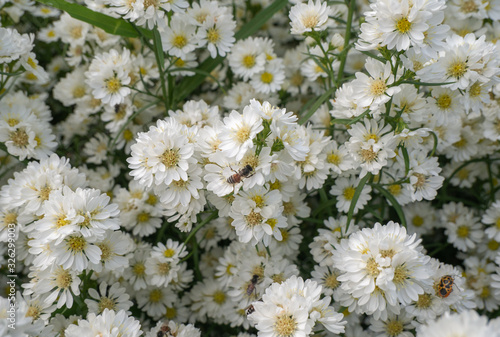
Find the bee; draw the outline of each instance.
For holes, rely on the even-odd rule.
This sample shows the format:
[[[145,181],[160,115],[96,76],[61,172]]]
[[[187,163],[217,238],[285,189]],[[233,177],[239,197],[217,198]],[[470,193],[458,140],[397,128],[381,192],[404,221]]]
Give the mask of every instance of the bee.
[[[243,178],[247,178],[253,175],[251,173],[253,170],[252,166],[248,165],[245,166],[234,174],[227,178],[227,182],[234,185],[242,181]]]
[[[247,296],[250,296],[256,289],[256,284],[257,284],[259,279],[259,275],[255,274],[254,274],[251,279],[250,283],[247,288],[246,291]]]
[[[157,334],[157,337],[166,337],[168,332],[170,332],[170,328],[167,323],[168,322],[164,322]]]
[[[453,277],[449,275],[446,275],[441,278],[439,283],[436,288],[436,295],[442,298],[445,298],[449,296],[453,290],[453,287],[454,281]]]

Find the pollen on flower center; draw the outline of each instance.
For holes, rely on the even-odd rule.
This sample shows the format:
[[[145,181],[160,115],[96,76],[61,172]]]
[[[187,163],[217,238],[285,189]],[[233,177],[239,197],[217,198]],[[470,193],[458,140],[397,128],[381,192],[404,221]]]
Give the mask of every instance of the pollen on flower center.
[[[34,306],[30,306],[27,311],[25,315],[25,317],[30,317],[34,320],[33,321],[37,320],[40,316],[40,309]]]
[[[23,129],[18,129],[10,134],[10,138],[16,146],[21,147],[27,146],[29,142],[29,137],[25,130]]]
[[[481,93],[481,84],[478,82],[476,82],[470,87],[469,92],[470,97],[476,97],[480,95]]]
[[[393,184],[395,185],[390,185],[388,188],[389,191],[392,195],[397,196],[401,193],[402,188],[400,184]]]
[[[112,255],[111,256],[112,252],[108,245],[102,244],[97,244],[97,245],[101,250],[101,261],[105,261],[109,260],[109,259]]]
[[[167,149],[160,157],[161,161],[167,169],[171,168],[177,165],[179,161],[180,157],[178,150],[174,149]]]
[[[55,282],[58,288],[60,288],[65,289],[70,287],[72,281],[72,277],[69,271],[70,270],[65,270],[61,268],[60,268],[57,275],[55,279]]]
[[[264,206],[264,200],[261,195],[256,195],[252,197],[252,199],[255,203],[257,205],[255,206],[260,208]]]
[[[413,176],[417,177],[417,182],[413,185],[417,188],[423,187],[426,181],[425,175],[420,173],[414,173]]]
[[[267,72],[263,72],[261,75],[261,81],[264,83],[268,84],[272,82],[273,80],[273,75],[271,73]]]
[[[359,154],[363,161],[368,162],[372,161],[377,157],[377,153],[373,151],[372,147],[368,148],[370,149],[361,149],[359,152]]]
[[[289,336],[293,336],[294,332],[296,331],[297,325],[297,321],[295,320],[293,316],[286,312],[285,312],[276,317],[276,318],[274,326],[274,330],[277,334],[277,336],[284,337]]]
[[[75,26],[70,29],[70,34],[73,39],[78,39],[82,37],[82,26]]]
[[[182,48],[187,45],[187,38],[183,35],[177,35],[173,38],[172,43],[172,45],[177,48]]]
[[[355,192],[355,188],[351,186],[346,188],[345,188],[343,192],[343,195],[346,200],[352,200],[354,196]]]
[[[307,28],[313,28],[319,23],[319,19],[317,15],[315,14],[310,14],[303,17],[302,20],[303,25]]]
[[[177,317],[177,312],[176,308],[172,307],[167,307],[164,315],[167,319],[171,320]]]
[[[379,275],[380,273],[379,266],[378,264],[373,257],[372,257],[367,260],[366,267],[367,272],[370,276],[375,277]]]
[[[455,61],[454,63],[450,64],[447,70],[447,75],[454,78],[458,79],[462,77],[465,73],[467,69],[467,65],[466,62],[460,61]]]
[[[223,304],[226,300],[226,296],[224,292],[220,291],[216,291],[213,295],[214,301],[215,302],[218,304]]]
[[[105,309],[114,310],[116,306],[116,305],[115,301],[107,297],[102,297],[99,302],[98,306],[99,312],[103,312],[104,310]]]
[[[461,138],[460,140],[452,144],[454,146],[458,148],[462,148],[463,147],[467,144],[467,140],[465,138]]]
[[[262,215],[253,211],[251,211],[249,215],[246,216],[246,220],[247,222],[250,226],[254,226],[258,225],[262,223],[263,219]]]
[[[404,266],[400,265],[395,268],[394,273],[393,282],[396,284],[402,284],[408,277],[408,271]]]
[[[235,135],[236,140],[240,143],[244,143],[245,141],[249,139],[250,135],[250,128],[247,126],[241,126],[243,127],[239,128]]]
[[[396,28],[400,33],[404,34],[408,32],[411,28],[412,24],[410,21],[408,21],[407,17],[404,17],[399,20],[398,20],[396,24]]]
[[[476,2],[473,0],[467,0],[462,3],[461,10],[464,13],[474,13],[478,11],[478,8]]]
[[[417,215],[415,216],[414,216],[412,220],[412,224],[417,227],[419,227],[423,225],[424,221],[424,220],[421,216]]]
[[[146,212],[142,212],[137,215],[137,220],[140,224],[141,223],[149,221],[150,217],[150,214]]]
[[[17,220],[17,213],[11,212],[4,214],[4,218],[3,222],[5,225],[12,224],[16,224]]]
[[[58,218],[56,221],[56,227],[59,228],[63,227],[71,223],[70,222],[70,221],[66,219],[64,215],[63,215],[59,217]]]
[[[151,6],[158,7],[158,1],[156,0],[144,0],[144,8],[146,9],[150,7]]]
[[[452,100],[450,96],[446,94],[443,94],[439,96],[439,97],[436,101],[437,107],[443,110],[444,110],[448,109],[451,105]]]
[[[490,240],[487,245],[488,249],[492,251],[497,251],[500,247],[500,243],[494,240]]]
[[[296,213],[296,209],[293,203],[291,202],[283,202],[283,207],[284,207],[283,211],[283,215],[292,215]]]
[[[252,68],[255,64],[255,57],[252,55],[246,55],[243,57],[242,64],[247,68]]]
[[[72,93],[74,98],[80,98],[84,96],[85,94],[85,88],[81,86],[76,86],[78,87],[74,88]]]
[[[121,83],[119,79],[115,76],[106,80],[106,87],[109,93],[117,93],[121,87]]]
[[[154,303],[158,303],[161,300],[162,296],[162,291],[159,289],[155,289],[150,292],[149,297],[150,302]]]
[[[419,295],[418,299],[415,305],[416,307],[421,309],[425,309],[430,307],[432,302],[432,298],[430,294],[425,293],[420,295]]]
[[[387,335],[390,337],[394,337],[400,335],[403,331],[404,327],[401,321],[395,320],[389,320],[386,325],[386,327]]]
[[[67,245],[70,250],[74,252],[81,252],[85,249],[87,244],[86,240],[83,237],[71,236],[70,237],[66,239]]]
[[[333,153],[332,153],[327,156],[327,162],[337,165],[340,164],[341,161],[339,156],[337,154]]]
[[[324,283],[325,287],[332,289],[336,289],[340,284],[340,283],[337,279],[336,275],[334,273],[330,273],[325,279],[325,281]]]
[[[170,270],[170,263],[168,262],[164,262],[166,263],[158,263],[157,266],[157,270],[159,275],[167,275]]]
[[[144,264],[138,263],[133,266],[133,273],[138,276],[145,275],[145,269],[146,269]]]
[[[171,248],[169,248],[165,250],[163,255],[167,258],[170,258],[174,256],[175,254],[175,250]]]
[[[461,226],[459,226],[457,230],[457,236],[461,238],[467,238],[469,233],[469,228],[467,226],[463,225]]]
[[[277,222],[277,220],[273,218],[269,219],[265,222],[270,225],[273,230],[275,226],[276,226]]]
[[[221,39],[220,34],[217,28],[213,27],[207,30],[207,39],[209,43],[217,44],[216,43]]]
[[[373,96],[380,96],[384,94],[387,88],[385,81],[384,81],[381,79],[377,79],[372,82],[370,86],[370,94]]]

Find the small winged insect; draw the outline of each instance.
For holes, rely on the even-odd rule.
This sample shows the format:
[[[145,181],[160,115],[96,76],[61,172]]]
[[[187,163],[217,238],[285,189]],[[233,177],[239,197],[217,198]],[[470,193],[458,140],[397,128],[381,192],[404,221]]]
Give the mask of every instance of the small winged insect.
[[[236,172],[228,178],[227,177],[227,182],[230,184],[236,184],[240,183],[243,179],[243,178],[247,178],[253,175],[254,174],[251,174],[253,170],[252,166],[251,166],[247,164],[243,168]]]
[[[256,290],[256,286],[259,280],[259,275],[255,274],[254,274],[246,290],[246,295],[248,296],[252,295],[252,293]]]
[[[160,328],[160,329],[157,334],[157,337],[166,337],[168,332],[170,332],[170,327],[168,326],[168,322],[164,322]]]
[[[254,306],[252,305],[251,305],[247,307],[246,310],[246,315],[248,315],[252,314],[255,310]]]

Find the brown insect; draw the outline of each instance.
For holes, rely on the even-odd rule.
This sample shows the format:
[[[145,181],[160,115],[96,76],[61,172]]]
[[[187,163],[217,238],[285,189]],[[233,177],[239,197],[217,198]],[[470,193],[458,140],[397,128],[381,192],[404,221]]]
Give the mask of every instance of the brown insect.
[[[247,178],[250,177],[253,170],[252,166],[251,166],[247,164],[247,165],[228,178],[227,177],[227,182],[234,185],[242,181],[243,178]]]
[[[259,279],[259,275],[255,274],[252,277],[252,278],[249,285],[248,286],[246,292],[247,296],[250,296],[256,289],[256,284],[257,284]]]
[[[167,336],[167,333],[170,332],[170,328],[166,322],[160,327],[160,329],[157,334],[157,337],[163,337]]]

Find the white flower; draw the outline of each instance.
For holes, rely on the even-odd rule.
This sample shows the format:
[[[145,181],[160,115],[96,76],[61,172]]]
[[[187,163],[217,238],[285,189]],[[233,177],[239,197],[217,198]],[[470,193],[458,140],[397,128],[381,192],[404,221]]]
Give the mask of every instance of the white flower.
[[[78,320],[78,324],[72,324],[64,331],[64,335],[68,337],[97,336],[111,336],[134,337],[138,337],[143,334],[140,328],[140,322],[134,318],[127,316],[127,313],[123,310],[116,312],[112,310],[106,309],[99,316],[93,313],[89,313],[86,320]]]
[[[335,185],[331,189],[329,193],[337,197],[337,201],[336,206],[339,211],[347,213],[348,212],[357,187],[359,183],[359,179],[353,176],[348,179],[344,177],[335,179]],[[369,185],[365,185],[361,192],[354,208],[354,214],[356,214],[358,210],[363,209],[366,204],[371,198],[370,193],[372,189]]]
[[[489,324],[486,316],[480,316],[475,310],[469,310],[459,313],[452,313],[446,312],[443,316],[436,320],[428,322],[418,327],[416,337],[451,337],[463,335],[463,336],[478,337],[496,337],[500,336],[498,329],[493,324]]]
[[[132,314],[127,310],[132,306],[132,301],[129,301],[130,296],[125,293],[126,289],[122,287],[121,288],[119,283],[113,283],[108,291],[108,285],[106,282],[102,282],[99,286],[99,293],[96,289],[90,288],[89,290],[89,294],[91,298],[85,299],[85,303],[88,308],[90,313],[100,314],[106,309],[117,311],[124,310],[128,315]]]
[[[22,55],[26,55],[32,50],[33,46],[34,35],[23,34],[19,34],[15,29],[0,27],[0,63],[9,63],[12,61],[18,60]]]
[[[340,322],[343,316],[343,314],[333,313],[333,308],[327,307],[329,301],[324,301],[320,300],[321,288],[316,282],[309,280],[303,281],[301,277],[292,276],[280,284],[274,283],[266,289],[265,293],[262,297],[262,301],[254,302],[252,304],[255,310],[248,318],[252,321],[259,332],[259,336],[285,336],[304,337],[310,334],[316,322],[319,321],[324,324],[327,329],[335,333],[345,332],[343,326],[344,322]]]
[[[159,21],[162,23],[160,32],[163,50],[171,55],[175,56],[182,59],[186,58],[188,54],[196,48],[197,42],[195,38],[195,26],[191,25],[187,21],[185,16],[179,15],[181,16],[173,16],[169,23],[168,27],[164,21]]]
[[[192,157],[194,150],[194,145],[190,143],[186,136],[178,133],[180,125],[171,118],[164,120],[158,120],[156,126],[152,126],[148,132],[144,133],[139,133],[136,144],[131,146],[131,157],[127,158],[129,166],[132,170],[130,174],[143,185],[148,188],[154,185],[169,185],[175,180],[188,180],[187,171],[189,167],[194,161]]]
[[[291,33],[294,34],[300,35],[306,32],[317,31],[321,31],[326,29],[326,25],[328,18],[328,16],[331,10],[326,2],[318,0],[314,3],[313,0],[309,0],[308,3],[299,3],[292,7],[289,14],[291,29]]]
[[[57,300],[57,308],[66,307],[71,308],[73,304],[73,295],[78,296],[80,293],[80,287],[81,281],[76,272],[71,270],[64,270],[61,266],[53,265],[50,269],[46,269],[36,274],[38,281],[33,288],[34,294],[41,295],[48,293],[48,295],[44,300],[47,305],[51,305]]]
[[[243,111],[243,115],[233,110],[228,117],[224,117],[224,125],[219,136],[221,143],[219,147],[228,157],[233,158],[237,161],[241,160],[248,149],[254,147],[253,140],[259,132],[263,130],[262,120],[260,116],[251,109],[248,105]]]
[[[259,92],[267,94],[279,91],[281,89],[281,85],[284,83],[285,77],[284,65],[281,59],[276,58],[270,61],[265,65],[263,70],[254,74],[251,79],[250,83],[255,90]]]
[[[123,103],[126,96],[130,94],[131,90],[126,85],[130,83],[131,79],[129,75],[130,51],[124,48],[121,53],[114,49],[102,54],[97,54],[92,61],[87,72],[85,74],[86,78],[86,82],[92,89],[92,95],[97,99],[101,99],[103,103],[114,105]]]
[[[362,107],[369,107],[373,112],[381,105],[389,101],[392,95],[400,91],[400,87],[390,86],[395,80],[394,76],[391,72],[391,63],[387,62],[384,64],[377,60],[368,57],[365,66],[369,75],[359,72],[356,73],[356,79],[352,82],[352,86],[356,89],[354,93],[355,104]]]
[[[199,47],[206,47],[210,53],[211,57],[214,58],[218,55],[225,56],[230,50],[235,40],[234,35],[234,30],[236,26],[231,14],[225,14],[217,17],[208,16],[202,24],[198,31]]]

